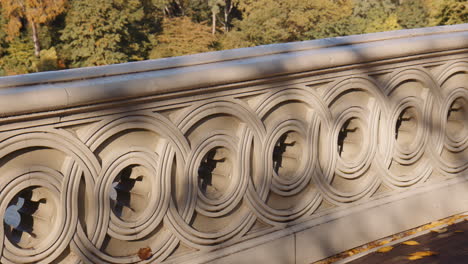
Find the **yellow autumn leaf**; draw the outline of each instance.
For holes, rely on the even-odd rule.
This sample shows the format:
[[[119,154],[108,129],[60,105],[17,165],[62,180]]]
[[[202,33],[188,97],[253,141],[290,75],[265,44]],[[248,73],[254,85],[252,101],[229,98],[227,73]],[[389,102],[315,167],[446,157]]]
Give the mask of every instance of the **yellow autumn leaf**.
[[[361,250],[357,249],[353,249],[351,250],[350,250],[347,252],[349,256],[352,256],[356,254],[360,253]]]
[[[406,258],[409,260],[416,260],[421,259],[424,257],[418,256],[410,256]]]
[[[377,250],[377,252],[381,253],[385,253],[390,251],[394,248],[391,246],[385,246],[387,247],[383,247]]]
[[[418,251],[420,252],[416,252],[409,255],[413,256],[424,257],[429,256],[438,255],[438,252],[432,251]]]
[[[443,228],[441,229],[430,230],[432,231],[430,232],[443,233],[447,231],[447,228]]]
[[[426,227],[430,228],[438,226],[444,223],[441,221],[433,221],[435,222],[431,222],[431,223],[426,225]]]
[[[424,257],[436,255],[438,255],[438,252],[432,251],[422,251],[413,253],[408,257],[406,258],[409,260],[415,260],[422,259]]]
[[[389,244],[387,243],[391,242],[391,240],[386,240],[382,241],[378,244],[382,245]]]
[[[408,240],[410,241],[406,241],[401,244],[407,245],[411,245],[412,246],[421,244],[419,242],[412,240]]]

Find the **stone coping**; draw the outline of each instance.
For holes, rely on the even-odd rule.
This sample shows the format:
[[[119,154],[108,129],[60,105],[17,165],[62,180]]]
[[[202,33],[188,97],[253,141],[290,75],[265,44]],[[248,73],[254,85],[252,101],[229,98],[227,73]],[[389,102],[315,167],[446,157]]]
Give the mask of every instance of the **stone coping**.
[[[199,89],[196,93],[203,93],[205,88],[273,77],[319,70],[332,70],[337,67],[394,59],[401,61],[416,57],[430,57],[432,53],[448,51],[452,53],[468,48],[468,24],[375,33],[282,44],[278,44],[199,54],[170,58],[112,65],[5,77],[0,77],[0,116],[4,117],[30,113],[34,113],[105,102]]]

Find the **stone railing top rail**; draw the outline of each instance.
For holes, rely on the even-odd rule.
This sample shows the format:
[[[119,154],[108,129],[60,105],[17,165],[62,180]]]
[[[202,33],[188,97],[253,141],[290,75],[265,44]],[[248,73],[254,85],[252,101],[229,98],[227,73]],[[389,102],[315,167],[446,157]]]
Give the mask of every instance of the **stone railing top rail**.
[[[265,78],[348,65],[391,59],[403,60],[407,57],[411,57],[443,51],[453,52],[455,50],[468,48],[468,23],[459,25],[385,32],[315,40],[301,42],[271,45],[207,53],[163,59],[60,71],[38,73],[0,78],[0,116],[6,117],[20,114],[41,112],[97,103],[190,90]]]

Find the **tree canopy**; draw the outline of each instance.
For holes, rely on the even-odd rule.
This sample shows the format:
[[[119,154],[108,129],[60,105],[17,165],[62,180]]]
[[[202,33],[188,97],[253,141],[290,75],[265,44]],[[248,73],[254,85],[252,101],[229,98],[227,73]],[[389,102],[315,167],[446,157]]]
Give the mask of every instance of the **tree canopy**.
[[[60,39],[61,43],[60,47],[61,51],[65,57],[66,62],[72,67],[95,66],[108,64],[119,63],[146,58],[149,47],[149,41],[147,35],[152,33],[151,26],[156,27],[159,25],[151,20],[152,10],[146,6],[144,1],[140,0],[115,0],[111,1],[107,0],[84,0],[80,1],[72,1],[68,11],[65,17],[65,26],[61,33]]]
[[[0,75],[9,75],[68,68],[92,66],[182,55],[203,52],[268,44],[401,29],[464,23],[468,23],[468,4],[465,0],[267,0],[1,0],[0,5]]]
[[[12,40],[20,34],[20,30],[27,24],[31,27],[31,36],[33,40],[35,49],[35,56],[39,58],[40,52],[40,42],[38,34],[38,27],[40,24],[44,24],[54,19],[65,10],[66,0],[3,0],[1,3],[1,10],[4,16],[7,20],[6,26],[7,40]]]

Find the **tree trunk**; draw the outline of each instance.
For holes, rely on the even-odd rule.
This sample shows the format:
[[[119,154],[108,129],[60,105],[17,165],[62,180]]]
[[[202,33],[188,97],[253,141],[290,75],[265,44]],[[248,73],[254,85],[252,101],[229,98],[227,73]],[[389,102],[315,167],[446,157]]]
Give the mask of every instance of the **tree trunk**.
[[[212,12],[212,35],[215,35],[216,27],[216,14],[213,10]]]
[[[171,17],[172,17],[172,14],[170,10],[167,6],[164,6],[164,13],[163,11],[164,16]]]
[[[228,26],[229,20],[228,22],[228,17],[229,15],[227,6],[225,6],[225,10],[224,14],[225,18],[224,16],[225,21],[224,26],[224,32],[227,33],[229,29]]]
[[[185,16],[185,12],[184,7],[180,2],[179,0],[175,0],[175,2],[181,12],[181,15],[184,16]]]
[[[36,28],[36,23],[32,21],[30,21],[31,26],[32,30],[32,36],[34,44],[34,52],[36,57],[39,58],[40,56],[40,42],[38,37],[37,26]]]
[[[224,31],[226,34],[229,30],[229,16],[232,10],[233,6],[233,2],[230,0],[225,0],[224,11]]]

